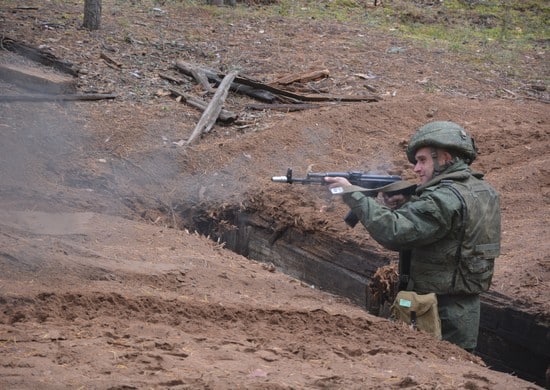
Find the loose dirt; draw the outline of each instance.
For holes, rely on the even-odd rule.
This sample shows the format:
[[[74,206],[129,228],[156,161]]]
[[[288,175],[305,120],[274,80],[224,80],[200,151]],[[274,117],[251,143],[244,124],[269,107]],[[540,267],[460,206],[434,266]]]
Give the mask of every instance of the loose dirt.
[[[431,120],[454,120],[474,135],[481,154],[474,165],[502,195],[503,251],[497,262],[492,290],[505,294],[543,321],[549,322],[550,253],[549,234],[550,172],[548,95],[526,88],[549,71],[544,46],[515,62],[522,79],[482,62],[476,67],[462,64],[458,54],[442,49],[427,48],[361,25],[263,16],[247,17],[244,9],[189,7],[176,3],[103,1],[102,29],[92,32],[80,29],[82,3],[28,2],[39,9],[0,6],[3,35],[50,52],[79,68],[79,92],[116,92],[117,99],[93,102],[0,102],[0,351],[0,385],[4,388],[140,388],[361,389],[365,388],[470,389],[526,389],[538,386],[514,376],[491,370],[481,359],[456,347],[366,313],[364,309],[286,275],[269,265],[249,260],[190,230],[194,210],[200,210],[221,221],[228,207],[253,212],[268,223],[291,225],[308,233],[327,232],[337,240],[351,240],[384,252],[359,226],[351,230],[341,221],[346,208],[319,187],[277,185],[269,180],[292,166],[297,176],[312,171],[360,170],[415,178],[403,150],[414,129]],[[190,135],[201,113],[165,94],[172,85],[159,74],[184,78],[173,67],[179,58],[225,72],[236,67],[245,75],[263,82],[310,70],[329,69],[330,77],[298,86],[337,95],[380,95],[380,102],[334,103],[298,112],[245,109],[254,100],[231,92],[225,107],[239,114],[238,124],[216,127],[190,147],[177,146]],[[9,52],[0,52],[1,63],[38,64]],[[197,96],[205,93],[193,80],[187,79],[179,88]],[[3,94],[26,93],[4,81]],[[101,58],[102,52],[122,64],[119,68]]]

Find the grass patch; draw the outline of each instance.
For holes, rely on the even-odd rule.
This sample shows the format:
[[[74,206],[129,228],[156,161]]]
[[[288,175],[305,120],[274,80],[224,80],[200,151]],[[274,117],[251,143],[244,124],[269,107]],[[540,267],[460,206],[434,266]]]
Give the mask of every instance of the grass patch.
[[[372,1],[346,0],[302,1],[280,0],[274,4],[255,8],[250,6],[244,14],[250,16],[259,12],[265,17],[271,16],[322,20],[338,22],[355,23],[371,28],[387,31],[413,41],[425,47],[443,49],[460,56],[461,61],[484,67],[505,69],[535,51],[545,53],[550,41],[549,17],[550,13],[550,3],[546,0],[446,0],[442,1],[402,0],[386,0],[383,6],[374,7]]]

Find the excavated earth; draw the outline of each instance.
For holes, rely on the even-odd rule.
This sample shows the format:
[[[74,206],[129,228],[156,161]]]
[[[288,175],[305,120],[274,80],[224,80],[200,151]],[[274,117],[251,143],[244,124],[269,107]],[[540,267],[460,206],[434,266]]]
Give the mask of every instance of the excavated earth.
[[[270,182],[291,166],[298,177],[308,172],[359,170],[415,178],[403,151],[414,129],[430,120],[454,120],[474,135],[481,154],[474,165],[502,196],[502,254],[497,261],[492,291],[545,326],[548,344],[550,268],[550,137],[548,95],[541,80],[549,73],[546,48],[541,42],[504,69],[483,61],[483,52],[477,65],[462,61],[459,52],[421,45],[359,24],[251,15],[243,4],[235,8],[187,7],[177,2],[164,3],[103,1],[102,29],[91,32],[81,28],[82,2],[27,1],[24,8],[9,0],[0,6],[2,36],[48,52],[78,68],[78,93],[115,93],[117,98],[94,101],[0,101],[0,387],[8,389],[108,388],[315,389],[535,389],[545,385],[542,377],[524,378],[495,370],[480,357],[369,313],[360,305],[287,274],[268,258],[255,261],[228,250],[218,236],[235,228],[232,217],[242,212],[273,233],[292,231],[307,237],[318,237],[323,246],[365,248],[386,263],[396,262],[396,254],[379,247],[360,226],[350,229],[341,220],[347,209],[321,186],[294,186]],[[256,110],[254,99],[230,91],[223,107],[239,115],[235,123],[217,126],[190,145],[185,145],[202,113],[169,94],[170,87],[209,101],[213,94],[173,67],[179,59],[223,72],[233,70],[264,84],[288,75],[327,69],[330,77],[284,87],[302,93],[322,90],[326,95],[380,96],[378,101],[325,103],[303,111]],[[60,73],[25,57],[3,49],[0,62]],[[2,96],[19,96],[30,92],[3,80]],[[166,75],[183,81],[178,84],[168,81]]]

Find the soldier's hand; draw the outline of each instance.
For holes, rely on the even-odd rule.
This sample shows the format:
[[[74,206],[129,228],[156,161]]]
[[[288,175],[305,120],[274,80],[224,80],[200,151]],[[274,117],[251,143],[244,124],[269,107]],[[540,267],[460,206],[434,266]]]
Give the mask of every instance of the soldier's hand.
[[[346,178],[342,177],[328,177],[328,176],[323,179],[329,184],[329,188],[340,187],[344,187],[351,186],[351,184]]]
[[[385,207],[386,206],[389,208],[394,210],[399,208],[408,201],[409,201],[410,197],[402,194],[397,194],[389,195],[385,193],[382,193],[382,196]]]

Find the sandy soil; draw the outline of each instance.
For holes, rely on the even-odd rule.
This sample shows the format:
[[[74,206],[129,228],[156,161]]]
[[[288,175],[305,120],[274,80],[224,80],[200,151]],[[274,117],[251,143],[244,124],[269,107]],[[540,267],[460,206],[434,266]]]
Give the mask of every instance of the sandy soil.
[[[481,154],[474,164],[502,194],[503,252],[497,263],[493,290],[507,295],[546,322],[550,321],[550,305],[546,297],[550,284],[549,204],[550,197],[548,92],[528,89],[549,73],[544,46],[515,62],[516,72],[493,69],[490,64],[463,65],[456,53],[424,47],[360,25],[261,17],[246,17],[232,9],[187,8],[180,5],[105,1],[102,30],[91,32],[79,28],[82,4],[32,3],[40,9],[19,9],[9,4],[0,6],[0,16],[5,36],[47,50],[79,68],[79,92],[114,92],[117,99],[92,102],[0,102],[0,352],[0,385],[4,388],[156,388],[361,389],[365,388],[468,389],[537,389],[535,384],[489,369],[479,357],[369,314],[344,299],[316,289],[265,264],[251,261],[188,229],[189,209],[201,209],[222,220],[226,208],[244,209],[274,223],[290,225],[312,234],[322,231],[339,240],[351,240],[383,251],[362,229],[348,229],[341,220],[346,209],[321,188],[295,187],[271,183],[270,178],[293,166],[294,172],[360,170],[414,177],[403,151],[414,129],[430,120],[453,120],[465,126],[475,137]],[[292,73],[328,69],[331,77],[291,87],[300,92],[318,90],[335,95],[379,95],[379,102],[334,103],[298,112],[246,109],[254,100],[231,92],[224,107],[240,115],[237,124],[216,127],[190,147],[177,145],[188,138],[201,113],[164,93],[174,87],[198,96],[205,95],[203,88],[174,69],[175,60],[193,61],[223,72],[238,67],[243,74],[266,83]],[[1,51],[0,62],[37,67],[32,61]],[[2,83],[3,94],[25,93],[11,84]],[[184,84],[173,87],[161,74],[182,78]],[[101,53],[121,64],[120,68],[101,58]]]

